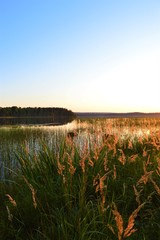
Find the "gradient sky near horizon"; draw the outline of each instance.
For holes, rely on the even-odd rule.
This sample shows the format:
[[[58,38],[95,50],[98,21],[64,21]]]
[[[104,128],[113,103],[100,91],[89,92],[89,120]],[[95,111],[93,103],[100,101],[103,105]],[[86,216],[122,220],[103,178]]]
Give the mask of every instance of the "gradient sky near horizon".
[[[64,107],[72,110],[76,112],[80,111],[99,112],[129,112],[133,111],[152,112],[160,112],[160,0],[154,0],[37,0],[0,0],[0,107],[14,106],[25,107]]]

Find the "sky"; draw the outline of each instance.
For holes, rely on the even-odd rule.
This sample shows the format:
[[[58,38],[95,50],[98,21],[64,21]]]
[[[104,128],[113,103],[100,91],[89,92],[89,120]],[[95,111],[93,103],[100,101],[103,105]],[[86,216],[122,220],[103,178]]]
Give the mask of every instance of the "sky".
[[[12,106],[25,107],[63,107],[71,110],[75,112],[160,112],[160,0],[22,0],[0,0],[0,107],[8,107]]]

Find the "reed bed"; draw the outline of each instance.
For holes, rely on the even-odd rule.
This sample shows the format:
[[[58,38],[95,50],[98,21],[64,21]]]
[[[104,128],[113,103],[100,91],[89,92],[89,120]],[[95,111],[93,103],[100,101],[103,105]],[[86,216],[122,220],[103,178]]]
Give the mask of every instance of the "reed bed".
[[[9,178],[1,181],[0,196],[0,239],[20,239],[75,240],[121,240],[128,239],[145,240],[160,240],[160,130],[160,119],[101,119],[79,122],[72,130],[76,135],[70,138],[67,134],[68,129],[62,132],[56,132],[50,144],[43,138],[38,143],[39,147],[34,149],[25,142],[14,153],[15,160],[17,164],[16,170],[9,169],[14,173]]]

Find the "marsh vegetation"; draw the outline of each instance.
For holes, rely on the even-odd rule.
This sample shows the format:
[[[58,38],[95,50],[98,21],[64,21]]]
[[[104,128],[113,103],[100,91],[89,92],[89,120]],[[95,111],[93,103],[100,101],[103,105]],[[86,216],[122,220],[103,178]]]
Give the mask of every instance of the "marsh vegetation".
[[[0,239],[29,239],[84,240],[115,240],[131,239],[141,240],[160,239],[160,119],[131,119],[88,119],[84,121],[77,120],[64,126],[50,127],[0,127],[0,162],[1,166],[0,197]]]

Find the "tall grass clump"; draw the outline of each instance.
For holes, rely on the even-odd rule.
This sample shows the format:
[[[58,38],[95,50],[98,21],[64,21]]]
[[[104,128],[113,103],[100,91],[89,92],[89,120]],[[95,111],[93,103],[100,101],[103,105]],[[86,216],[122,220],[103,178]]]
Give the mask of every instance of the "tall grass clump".
[[[8,181],[1,181],[0,199],[1,203],[0,208],[0,239],[25,239],[88,240],[98,239],[101,240],[117,240],[132,239],[141,240],[160,239],[160,156],[159,152],[160,142],[160,136],[156,131],[145,134],[135,134],[138,123],[131,122],[127,119],[125,123],[118,121],[107,122],[102,120],[95,123],[86,130],[83,143],[79,143],[84,132],[80,132],[74,139],[69,138],[64,135],[59,136],[55,134],[58,144],[56,149],[42,141],[37,151],[30,151],[26,143],[15,153],[18,169]],[[130,134],[125,133],[127,128],[131,129]]]

